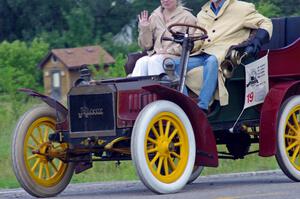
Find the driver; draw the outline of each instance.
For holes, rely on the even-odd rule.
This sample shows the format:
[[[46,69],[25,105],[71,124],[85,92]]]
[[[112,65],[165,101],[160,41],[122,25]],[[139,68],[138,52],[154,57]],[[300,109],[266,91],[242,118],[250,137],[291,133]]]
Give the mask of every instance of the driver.
[[[248,39],[250,34],[251,30],[256,29],[256,35],[252,39],[248,41],[247,45],[252,47],[250,53],[255,56],[260,50],[261,46],[269,41],[272,33],[272,24],[271,20],[258,13],[252,3],[234,0],[211,0],[205,4],[197,16],[198,23],[197,24],[207,30],[208,34],[208,38],[204,41],[200,41],[196,42],[193,51],[192,57],[189,58],[187,69],[188,71],[186,83],[190,82],[189,88],[198,88],[198,90],[192,90],[199,94],[198,100],[199,99],[198,105],[206,114],[208,111],[208,107],[216,88],[218,87],[218,94],[221,106],[228,105],[228,93],[225,87],[224,82],[225,80],[219,67],[223,60],[230,46],[238,44]],[[190,78],[192,77],[201,78],[199,71],[194,69],[199,66],[203,66],[201,70],[203,70],[203,81],[202,85],[192,85],[197,82],[200,84],[197,80]],[[176,60],[177,71],[179,71],[179,60]],[[202,87],[200,91],[200,86]]]
[[[152,14],[148,18],[148,11],[142,11],[138,17],[139,19],[139,33],[138,42],[140,47],[146,50],[148,55],[141,58],[137,61],[131,76],[137,76],[158,75],[165,72],[163,68],[163,61],[165,57],[169,56],[180,55],[181,51],[181,46],[177,44],[170,41],[163,41],[161,37],[171,37],[171,34],[167,31],[167,27],[172,24],[177,23],[183,23],[196,25],[197,20],[187,9],[182,6],[181,0],[161,0],[161,6],[154,10]],[[184,27],[183,27],[176,30],[183,32]]]

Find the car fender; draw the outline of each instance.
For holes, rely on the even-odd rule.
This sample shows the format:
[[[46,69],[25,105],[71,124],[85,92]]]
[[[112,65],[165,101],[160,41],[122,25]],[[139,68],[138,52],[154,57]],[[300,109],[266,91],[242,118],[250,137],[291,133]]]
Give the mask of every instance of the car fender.
[[[23,92],[29,95],[30,96],[38,98],[57,111],[60,114],[57,114],[59,122],[56,125],[56,129],[62,131],[67,130],[69,129],[68,124],[68,109],[58,101],[48,96],[42,94],[33,90],[25,88],[19,89],[20,92]]]
[[[276,84],[272,87],[268,93],[262,106],[260,118],[260,128],[259,151],[259,156],[265,157],[272,156],[276,154],[277,147],[276,142],[276,133],[278,122],[278,118],[281,106],[286,99],[290,96],[300,94],[300,81],[290,81]]]
[[[142,88],[158,95],[160,99],[168,100],[175,103],[181,107],[185,112],[189,119],[193,127],[196,144],[196,160],[195,164],[201,166],[218,167],[218,156],[217,152],[216,141],[211,127],[206,116],[192,99],[175,90],[165,86],[161,85],[152,85],[150,86],[146,86]]]

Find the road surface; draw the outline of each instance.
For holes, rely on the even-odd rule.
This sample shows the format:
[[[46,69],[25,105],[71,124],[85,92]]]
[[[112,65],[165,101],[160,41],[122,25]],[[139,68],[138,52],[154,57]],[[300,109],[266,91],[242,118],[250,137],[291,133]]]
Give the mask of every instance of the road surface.
[[[233,174],[217,175],[205,177],[200,177],[192,184],[185,187],[180,193],[165,195],[158,195],[151,192],[139,181],[117,182],[86,183],[84,184],[72,184],[68,186],[66,190],[56,197],[60,199],[94,199],[116,199],[125,198],[138,199],[142,198],[145,199],[149,198],[162,199],[194,199],[192,198],[199,199],[300,199],[300,183],[295,183],[289,179],[280,171],[268,171],[266,172],[256,172]],[[0,190],[0,198],[33,198],[21,189],[9,189],[7,190]]]

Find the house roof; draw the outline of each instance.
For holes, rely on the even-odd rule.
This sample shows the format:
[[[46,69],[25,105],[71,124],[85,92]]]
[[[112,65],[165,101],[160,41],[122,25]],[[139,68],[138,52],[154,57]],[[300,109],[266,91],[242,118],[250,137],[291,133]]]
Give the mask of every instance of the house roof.
[[[102,62],[102,63],[107,64],[111,64],[115,63],[115,61],[113,57],[101,47],[99,46],[88,46],[84,47],[74,48],[59,49],[55,49],[51,50],[45,58],[38,65],[41,69],[49,59],[53,55],[64,64],[67,68],[72,69],[78,68],[82,66],[83,65],[96,65]]]

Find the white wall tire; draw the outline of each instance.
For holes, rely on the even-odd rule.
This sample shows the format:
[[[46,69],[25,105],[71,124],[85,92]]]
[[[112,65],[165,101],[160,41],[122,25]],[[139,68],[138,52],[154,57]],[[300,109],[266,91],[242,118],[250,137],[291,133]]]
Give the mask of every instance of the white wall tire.
[[[194,167],[195,157],[195,140],[192,126],[184,111],[177,105],[169,101],[159,100],[147,105],[139,114],[134,125],[131,140],[131,149],[132,159],[136,169],[137,173],[144,185],[154,192],[164,194],[178,192],[184,187],[189,180]]]
[[[12,160],[13,170],[21,186],[30,194],[36,197],[51,197],[56,195],[63,191],[69,183],[72,177],[74,170],[74,163],[63,163],[62,161],[55,158],[50,160],[42,155],[37,155],[32,153],[33,150],[41,150],[41,148],[47,144],[44,143],[50,143],[47,136],[51,133],[54,133],[56,118],[55,110],[47,106],[40,106],[32,109],[25,113],[20,119],[15,129],[12,144]],[[60,144],[56,143],[54,147],[68,147],[64,144]]]
[[[192,183],[199,177],[202,172],[204,168],[203,166],[197,166],[195,165],[193,169],[192,173],[189,180],[187,184],[191,184]]]
[[[300,96],[294,96],[287,99],[282,106],[278,117],[277,140],[277,148],[276,159],[282,171],[291,179],[295,181],[300,181],[300,123]]]

